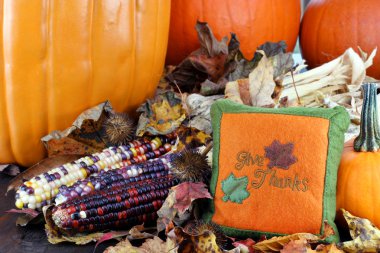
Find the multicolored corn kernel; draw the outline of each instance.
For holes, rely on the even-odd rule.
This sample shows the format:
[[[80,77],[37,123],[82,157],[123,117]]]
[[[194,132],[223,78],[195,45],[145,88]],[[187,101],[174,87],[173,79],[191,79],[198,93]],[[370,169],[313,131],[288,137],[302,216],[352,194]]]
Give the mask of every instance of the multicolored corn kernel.
[[[85,196],[75,198],[55,207],[52,212],[52,218],[55,224],[60,228],[71,233],[82,232],[92,232],[107,229],[115,229],[115,228],[135,225],[134,221],[140,223],[146,221],[147,219],[152,220],[156,218],[156,212],[162,205],[169,192],[170,188],[178,184],[179,180],[175,179],[170,175],[154,179],[138,182],[133,185],[113,187],[106,190],[95,191]]]
[[[109,147],[101,152],[90,155],[60,166],[53,169],[48,172],[43,173],[25,182],[17,191],[15,204],[17,208],[21,208],[40,209],[45,205],[51,204],[52,199],[59,193],[59,187],[65,185],[70,186],[79,180],[84,179],[93,174],[105,171],[117,169],[134,164],[141,163],[162,155],[171,150],[171,143],[173,143],[173,137],[159,136],[152,139],[135,140],[126,145],[122,145],[117,147]],[[84,191],[90,192],[93,189],[85,188]],[[72,193],[74,198],[76,193]]]
[[[147,179],[157,178],[168,174],[172,166],[171,162],[179,155],[175,154],[168,154],[158,158],[138,164],[131,165],[120,169],[107,171],[102,171],[83,180],[79,180],[70,187],[65,186],[61,186],[55,200],[55,204],[60,204],[78,196],[84,196],[95,190],[108,189],[114,186],[123,185],[127,185],[131,183]]]

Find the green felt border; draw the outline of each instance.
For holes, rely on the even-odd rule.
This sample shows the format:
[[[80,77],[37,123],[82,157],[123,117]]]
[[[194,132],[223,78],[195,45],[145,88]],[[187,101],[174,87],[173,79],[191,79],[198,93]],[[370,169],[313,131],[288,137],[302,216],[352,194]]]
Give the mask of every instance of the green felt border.
[[[316,108],[301,108],[303,107],[273,109],[274,108],[259,108],[243,105],[224,99],[215,102],[211,108],[211,113],[214,145],[213,150],[213,171],[210,186],[211,196],[215,196],[216,185],[218,178],[218,170],[220,142],[220,125],[222,117],[224,113],[253,113],[280,114],[323,118],[329,120],[329,133],[328,131],[329,142],[326,167],[325,185],[323,199],[323,212],[322,219],[328,221],[335,231],[335,235],[326,238],[326,242],[335,242],[339,241],[339,236],[337,228],[334,222],[336,211],[336,192],[337,172],[344,144],[344,135],[349,125],[349,115],[343,107],[336,107],[332,109]],[[222,230],[228,235],[238,237],[252,237],[256,238],[262,235],[271,236],[279,236],[284,234],[268,233],[261,231],[246,230],[223,226],[221,226]],[[209,200],[203,218],[207,221],[211,221],[213,215],[215,210],[213,200]],[[322,221],[321,235],[324,229],[324,225]]]

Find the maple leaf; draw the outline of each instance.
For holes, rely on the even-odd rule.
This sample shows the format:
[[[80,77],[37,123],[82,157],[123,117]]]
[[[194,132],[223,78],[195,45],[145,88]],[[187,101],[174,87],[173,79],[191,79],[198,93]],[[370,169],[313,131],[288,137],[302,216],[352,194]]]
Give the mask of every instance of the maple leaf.
[[[377,252],[380,248],[380,230],[373,224],[367,219],[356,217],[352,215],[347,211],[342,209],[344,217],[348,224],[350,230],[350,234],[353,240],[337,244],[339,245],[337,246],[347,252]]]
[[[294,148],[294,144],[292,143],[281,144],[278,140],[274,140],[270,146],[265,147],[265,157],[271,160],[268,166],[270,168],[271,168],[275,167],[283,169],[289,169],[289,166],[293,164],[297,161],[297,159],[292,153]]]
[[[171,133],[179,127],[186,117],[185,112],[182,106],[182,101],[173,91],[169,91],[156,95],[154,99],[150,100],[140,106],[137,110],[137,112],[141,112],[136,132],[136,135],[143,136],[147,132],[154,135],[165,134]]]
[[[246,189],[248,184],[248,177],[246,176],[240,178],[236,178],[232,172],[229,177],[226,179],[222,181],[222,191],[224,192],[223,201],[227,202],[229,199],[232,203],[233,202],[241,204],[244,200],[248,198],[250,194]]]
[[[193,201],[197,199],[203,198],[207,198],[211,199],[212,198],[210,194],[207,189],[207,187],[204,183],[200,182],[195,183],[191,182],[184,182],[174,187],[173,189],[175,192],[175,199],[176,201],[173,208],[177,208],[180,213],[182,213],[189,209]]]

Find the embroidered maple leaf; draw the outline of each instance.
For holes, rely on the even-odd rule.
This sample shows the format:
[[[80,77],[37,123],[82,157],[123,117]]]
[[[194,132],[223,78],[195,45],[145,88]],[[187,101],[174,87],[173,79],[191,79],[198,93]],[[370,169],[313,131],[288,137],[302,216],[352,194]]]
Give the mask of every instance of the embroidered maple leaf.
[[[228,178],[222,181],[222,190],[225,194],[222,199],[225,202],[229,201],[241,204],[245,199],[249,197],[250,193],[246,190],[248,183],[248,177],[246,176],[238,178],[235,177],[233,173],[231,173]]]
[[[281,144],[278,140],[274,140],[270,146],[265,147],[265,157],[269,159],[271,161],[268,165],[269,168],[277,167],[278,168],[285,169],[289,169],[290,165],[294,164],[297,160],[297,158],[292,154],[294,149],[294,144],[292,143]]]

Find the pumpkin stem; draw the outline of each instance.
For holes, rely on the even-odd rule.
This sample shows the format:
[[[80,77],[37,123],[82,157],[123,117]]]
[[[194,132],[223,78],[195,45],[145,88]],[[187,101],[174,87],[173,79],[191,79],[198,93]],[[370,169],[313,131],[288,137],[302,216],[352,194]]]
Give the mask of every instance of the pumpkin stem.
[[[362,85],[363,93],[363,104],[361,116],[360,132],[359,136],[355,139],[354,144],[354,150],[358,152],[374,152],[379,150],[380,144],[380,137],[378,117],[377,102],[377,85],[374,83],[368,83]]]

